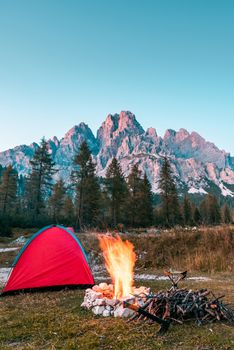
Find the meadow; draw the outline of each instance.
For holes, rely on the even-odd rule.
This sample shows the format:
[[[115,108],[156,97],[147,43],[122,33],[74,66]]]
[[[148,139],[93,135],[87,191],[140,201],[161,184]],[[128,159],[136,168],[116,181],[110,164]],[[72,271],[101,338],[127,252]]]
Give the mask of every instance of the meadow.
[[[6,350],[10,349],[23,350],[35,349],[42,350],[65,350],[80,349],[84,350],[103,349],[149,350],[153,349],[178,350],[230,350],[234,348],[234,327],[219,323],[210,324],[200,327],[193,322],[182,325],[172,325],[167,333],[160,337],[156,335],[158,328],[157,324],[148,324],[140,321],[127,323],[125,319],[109,318],[102,318],[80,308],[84,294],[84,290],[65,290],[58,292],[49,292],[11,296],[0,298],[0,350]],[[218,227],[194,229],[160,231],[153,229],[124,233],[123,237],[133,242],[138,256],[136,267],[136,274],[163,274],[164,269],[172,268],[178,270],[188,269],[190,276],[204,276],[210,278],[206,280],[186,280],[180,285],[195,289],[209,288],[218,296],[225,293],[224,301],[234,304],[234,267],[233,263],[234,241],[234,226],[218,226]],[[78,235],[90,257],[92,266],[100,267],[103,276],[107,276],[102,264],[102,257],[98,246],[97,233],[87,232]],[[166,281],[157,281],[137,280],[135,284],[150,286],[153,291],[169,288],[170,283]],[[0,253],[0,267],[6,267],[11,264],[17,251]],[[23,231],[17,228],[11,241],[24,234],[28,237],[37,229]],[[13,246],[9,240],[2,239],[0,246],[5,247]],[[100,275],[96,275],[97,282]]]

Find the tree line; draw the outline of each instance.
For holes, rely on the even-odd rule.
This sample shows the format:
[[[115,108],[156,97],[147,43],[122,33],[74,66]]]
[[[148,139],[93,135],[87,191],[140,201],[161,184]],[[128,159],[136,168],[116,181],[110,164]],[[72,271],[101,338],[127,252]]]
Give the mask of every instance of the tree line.
[[[121,229],[125,227],[148,227],[154,225],[165,227],[172,227],[176,225],[191,225],[228,223],[232,222],[231,208],[226,204],[221,208],[217,198],[210,194],[206,195],[200,205],[196,206],[186,194],[182,199],[178,194],[169,160],[165,156],[161,167],[159,184],[160,196],[158,204],[152,191],[151,185],[146,173],[142,173],[137,165],[133,165],[129,175],[125,177],[118,160],[114,157],[108,166],[105,179],[98,177],[96,173],[96,167],[86,141],[81,144],[79,152],[74,156],[73,169],[67,181],[68,185],[58,176],[58,172],[49,152],[47,142],[43,138],[30,163],[31,167],[30,175],[26,177],[19,176],[14,168],[10,164],[7,168],[0,167],[0,234],[10,234],[12,227],[25,227],[42,226],[53,223],[62,224],[80,229],[91,228],[106,229],[110,227]]]

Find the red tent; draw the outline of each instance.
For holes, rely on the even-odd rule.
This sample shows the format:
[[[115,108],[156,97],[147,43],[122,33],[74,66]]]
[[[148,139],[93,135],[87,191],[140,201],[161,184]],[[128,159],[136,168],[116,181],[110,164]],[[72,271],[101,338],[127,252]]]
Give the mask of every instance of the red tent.
[[[82,286],[93,285],[94,281],[92,274],[89,267],[87,257],[81,244],[72,231],[67,228],[58,226],[49,226],[44,228],[35,234],[23,247],[13,263],[13,268],[6,284],[1,294],[3,294],[27,290],[50,288],[54,288]]]

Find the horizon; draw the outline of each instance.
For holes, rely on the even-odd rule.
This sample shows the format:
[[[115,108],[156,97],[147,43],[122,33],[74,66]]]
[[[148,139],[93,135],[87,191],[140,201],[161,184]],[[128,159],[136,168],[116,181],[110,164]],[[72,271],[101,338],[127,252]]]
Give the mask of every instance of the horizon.
[[[195,131],[208,141],[213,143],[220,149],[234,155],[234,108],[233,104],[234,86],[234,72],[233,68],[234,52],[233,38],[234,34],[234,1],[225,0],[221,3],[217,0],[199,0],[187,2],[183,0],[148,1],[131,0],[112,3],[106,0],[85,2],[72,0],[67,4],[53,0],[36,2],[28,0],[6,2],[0,0],[0,42],[1,46],[0,65],[0,119],[1,123],[0,142],[0,152],[24,144],[38,143],[44,135],[46,139],[56,136],[61,139],[70,128],[82,121],[88,124],[94,134],[108,114],[126,110],[132,111],[144,129],[153,126],[161,137],[167,129],[177,130],[184,128],[190,132]]]

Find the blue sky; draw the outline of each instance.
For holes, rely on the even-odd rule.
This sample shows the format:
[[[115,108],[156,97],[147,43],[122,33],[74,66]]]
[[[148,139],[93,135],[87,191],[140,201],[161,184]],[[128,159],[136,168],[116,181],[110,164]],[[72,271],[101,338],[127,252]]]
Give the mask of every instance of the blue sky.
[[[19,144],[39,141],[42,136],[50,137],[54,135],[62,137],[66,131],[79,122],[85,121],[95,132],[108,113],[114,113],[123,110],[131,110],[145,129],[150,126],[155,127],[159,135],[163,135],[167,128],[179,129],[181,127],[198,132],[208,140],[215,142],[217,146],[234,154],[234,1],[230,0],[120,0],[116,1],[104,0],[0,0],[0,151]]]

